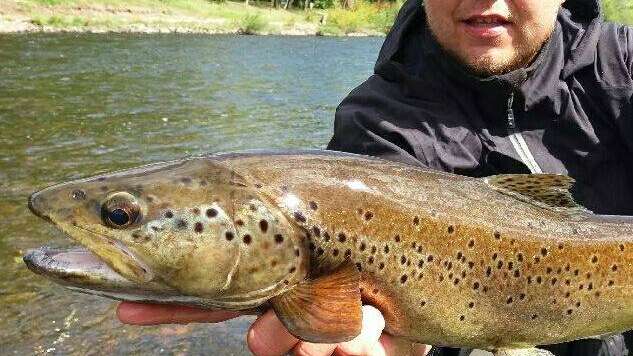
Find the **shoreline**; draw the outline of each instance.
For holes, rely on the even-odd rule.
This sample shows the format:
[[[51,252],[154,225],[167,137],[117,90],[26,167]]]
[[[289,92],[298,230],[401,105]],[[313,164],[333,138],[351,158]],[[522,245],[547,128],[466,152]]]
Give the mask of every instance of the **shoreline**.
[[[148,6],[148,2],[136,4],[132,0],[128,4],[120,3],[110,4],[84,0],[67,0],[69,4],[47,5],[38,4],[38,0],[23,1],[5,0],[0,6],[0,34],[33,33],[127,33],[150,34],[167,33],[190,34],[210,34],[308,36],[344,36],[348,37],[385,36],[388,29],[381,31],[369,27],[373,25],[353,16],[365,15],[357,10],[328,9],[294,10],[276,9],[233,2],[211,3],[201,0],[190,8],[186,8],[158,3],[154,6]],[[395,16],[396,11],[389,9]]]

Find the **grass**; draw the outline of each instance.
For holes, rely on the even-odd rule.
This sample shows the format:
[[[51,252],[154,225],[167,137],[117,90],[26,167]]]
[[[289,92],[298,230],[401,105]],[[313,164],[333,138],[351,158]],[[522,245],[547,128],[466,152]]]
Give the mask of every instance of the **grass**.
[[[149,29],[170,31],[175,30],[202,32],[228,32],[248,34],[267,33],[275,34],[292,32],[309,34],[342,35],[354,33],[377,34],[386,34],[391,27],[403,0],[392,2],[381,0],[356,0],[353,9],[343,9],[339,7],[340,0],[333,1],[335,7],[327,9],[295,10],[271,9],[269,0],[250,0],[248,7],[243,1],[211,0],[0,0],[0,10],[8,10],[9,19],[13,11],[26,18],[34,25],[55,30],[84,30],[129,31]],[[602,0],[604,12],[607,19],[622,23],[633,24],[633,2],[629,0]]]
[[[0,0],[0,10],[3,10],[2,2],[9,2],[8,9],[17,8],[21,15],[29,18],[32,24],[50,29],[69,30],[94,29],[108,31],[124,31],[143,26],[165,30],[177,28],[199,32],[232,32],[248,34],[267,33],[298,33],[313,34],[317,33],[333,35],[360,32],[368,34],[382,34],[387,32],[401,4],[387,2],[371,3],[358,0],[354,9],[347,10],[339,8],[302,10],[298,9],[287,10],[270,8],[270,0],[250,0],[248,7],[243,1],[207,0]]]

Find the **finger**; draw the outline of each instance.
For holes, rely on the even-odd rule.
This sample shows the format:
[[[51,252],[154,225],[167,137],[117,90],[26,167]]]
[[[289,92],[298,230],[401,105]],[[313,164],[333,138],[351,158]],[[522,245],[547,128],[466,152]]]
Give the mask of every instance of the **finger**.
[[[395,337],[387,334],[383,334],[380,338],[380,343],[382,348],[387,356],[398,355],[403,355],[422,356],[426,355],[431,348],[431,346],[417,343],[413,343],[409,341],[402,338]]]
[[[368,305],[364,305],[363,308],[362,326],[360,334],[350,341],[339,344],[337,351],[341,354],[348,355],[370,355],[383,356],[385,353],[379,341],[380,336],[385,326],[385,322],[383,317],[379,310],[372,306]]]
[[[237,317],[240,313],[232,311],[214,311],[201,309],[192,307],[168,305],[139,303],[133,302],[122,302],[117,309],[117,315],[120,321],[126,324],[141,325],[152,325],[168,323],[212,322],[218,322]]]
[[[251,326],[247,334],[247,343],[252,353],[258,356],[275,356],[282,355],[293,349],[299,340],[288,332],[276,315],[273,310],[269,310],[258,318]]]
[[[368,305],[363,305],[362,326],[361,333],[351,341],[345,342],[338,345],[337,354],[348,355],[386,356],[386,352],[379,341],[380,337],[385,326],[385,322],[383,317],[379,310],[372,306]]]
[[[300,341],[293,349],[293,355],[298,356],[329,356],[333,354],[337,347],[337,344],[318,344]]]

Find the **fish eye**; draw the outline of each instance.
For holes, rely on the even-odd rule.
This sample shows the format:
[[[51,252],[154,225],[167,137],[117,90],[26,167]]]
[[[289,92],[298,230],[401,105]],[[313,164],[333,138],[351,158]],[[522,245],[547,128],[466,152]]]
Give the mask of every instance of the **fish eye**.
[[[125,228],[137,222],[141,215],[141,210],[137,199],[132,195],[126,192],[118,192],[109,195],[102,204],[101,211],[101,216],[105,225],[115,228]]]

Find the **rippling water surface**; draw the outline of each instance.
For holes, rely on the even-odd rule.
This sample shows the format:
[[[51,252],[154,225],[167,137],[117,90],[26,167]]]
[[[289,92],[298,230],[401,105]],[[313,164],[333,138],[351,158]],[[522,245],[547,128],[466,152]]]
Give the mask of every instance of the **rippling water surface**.
[[[33,191],[53,183],[151,162],[204,153],[259,148],[322,148],[331,136],[334,108],[343,97],[370,74],[382,40],[378,38],[345,39],[308,37],[252,37],[177,35],[0,35],[0,271],[0,354],[26,354],[39,353],[68,354],[141,353],[239,355],[248,353],[244,341],[244,332],[252,319],[246,317],[220,324],[170,325],[144,328],[123,326],[114,318],[116,304],[108,300],[72,293],[29,272],[21,261],[21,255],[26,249],[45,244],[65,245],[70,242],[53,228],[30,214],[26,207],[26,197]]]

